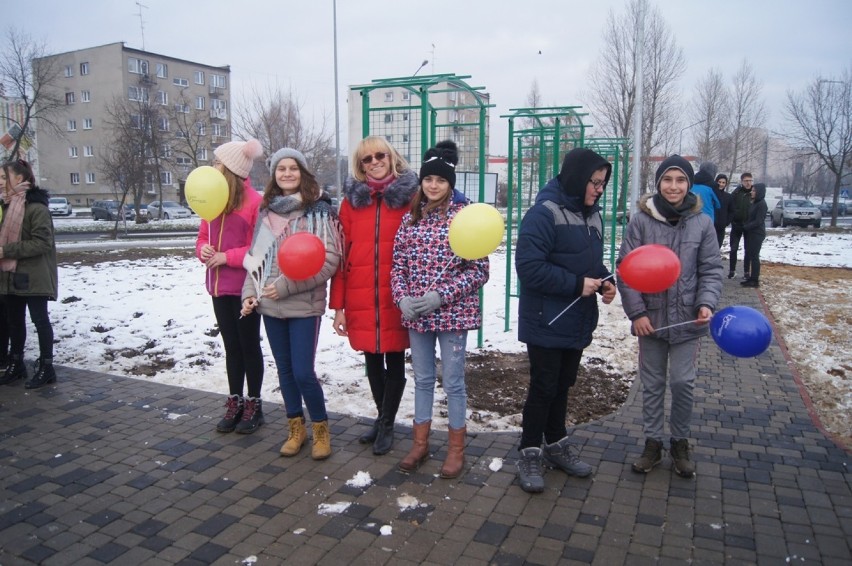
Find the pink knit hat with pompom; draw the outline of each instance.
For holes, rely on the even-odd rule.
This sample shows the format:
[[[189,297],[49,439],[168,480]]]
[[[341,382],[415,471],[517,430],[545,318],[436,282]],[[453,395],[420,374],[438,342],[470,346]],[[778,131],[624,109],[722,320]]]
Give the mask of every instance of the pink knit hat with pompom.
[[[254,161],[261,157],[263,153],[262,145],[257,139],[250,139],[244,142],[242,141],[234,141],[223,144],[214,150],[214,156],[227,168],[240,178],[247,178],[251,170]]]

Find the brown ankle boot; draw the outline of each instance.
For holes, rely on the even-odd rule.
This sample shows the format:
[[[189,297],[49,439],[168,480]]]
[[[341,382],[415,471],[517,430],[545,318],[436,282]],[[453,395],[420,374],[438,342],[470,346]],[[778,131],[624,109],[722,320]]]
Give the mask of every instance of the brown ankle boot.
[[[449,428],[449,436],[447,456],[440,472],[440,477],[450,479],[458,477],[461,473],[464,467],[464,447],[466,427],[456,429]]]
[[[431,420],[421,424],[413,423],[413,434],[414,440],[412,448],[402,461],[398,465],[398,469],[402,472],[409,473],[417,470],[421,464],[427,460],[429,456],[429,448],[428,441],[431,425]]]

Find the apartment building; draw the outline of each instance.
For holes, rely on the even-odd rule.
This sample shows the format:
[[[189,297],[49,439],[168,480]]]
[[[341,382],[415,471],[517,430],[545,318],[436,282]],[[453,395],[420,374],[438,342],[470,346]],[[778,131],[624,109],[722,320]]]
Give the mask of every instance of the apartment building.
[[[369,135],[383,135],[415,169],[419,169],[423,153],[429,146],[421,143],[422,119],[420,95],[409,87],[401,86],[389,79],[388,86],[368,87],[350,86],[348,105],[349,134],[348,147],[353,148],[366,134],[363,124],[363,103],[366,96],[369,101]],[[480,127],[485,129],[485,147],[487,152],[489,137],[488,121],[489,93],[473,91],[462,82],[450,79],[429,85],[428,107],[435,110],[434,120],[427,111],[427,126],[434,127],[436,140],[451,139],[459,146],[459,158],[458,171],[478,171]],[[480,125],[480,109],[483,105],[486,110],[485,124]],[[417,77],[429,82],[430,76]],[[408,79],[400,79],[403,84]]]
[[[214,147],[230,140],[231,125],[230,67],[208,65],[127,47],[119,42],[48,56],[60,76],[51,85],[65,101],[66,113],[56,117],[64,131],[59,136],[47,131],[42,125],[36,124],[37,167],[40,185],[56,196],[66,196],[75,207],[85,207],[95,200],[115,197],[117,190],[103,172],[102,161],[111,142],[113,117],[108,113],[117,101],[130,101],[128,108],[156,105],[155,124],[144,124],[141,116],[130,113],[130,121],[141,130],[146,127],[157,129],[160,182],[150,173],[146,173],[143,202],[160,198],[160,185],[163,200],[182,200],[182,185],[188,173],[196,166],[212,163]],[[191,120],[191,128],[177,126]],[[191,155],[187,155],[186,147],[192,147]],[[195,143],[187,144],[191,137]]]

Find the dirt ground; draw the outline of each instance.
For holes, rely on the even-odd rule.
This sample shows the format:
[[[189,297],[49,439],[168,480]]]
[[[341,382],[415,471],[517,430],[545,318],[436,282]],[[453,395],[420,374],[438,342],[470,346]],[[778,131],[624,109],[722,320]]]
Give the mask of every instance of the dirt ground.
[[[848,405],[852,396],[852,364],[849,353],[849,339],[852,322],[852,269],[798,267],[766,263],[761,279],[761,291],[771,311],[782,336],[788,336],[787,347],[823,425],[842,444],[852,448],[852,421]],[[466,383],[473,420],[477,419],[477,410],[490,411],[504,415],[521,413],[529,378],[529,364],[526,353],[487,352],[469,354]],[[568,425],[589,422],[614,412],[625,402],[631,382],[600,358],[586,358],[581,366],[578,381],[569,394]],[[155,249],[129,249],[114,253],[106,252],[61,252],[58,259],[61,263],[91,265],[115,259],[129,260],[154,257],[166,253]],[[172,250],[168,254],[192,256],[193,250]],[[120,354],[133,356],[132,351]]]

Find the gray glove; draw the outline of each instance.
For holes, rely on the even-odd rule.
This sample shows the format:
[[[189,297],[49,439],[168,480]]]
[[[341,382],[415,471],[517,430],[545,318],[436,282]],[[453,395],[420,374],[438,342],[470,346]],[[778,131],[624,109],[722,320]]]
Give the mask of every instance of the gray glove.
[[[419,313],[417,313],[414,307],[415,303],[415,299],[409,296],[404,296],[399,302],[399,307],[404,317],[405,318],[411,321],[416,321],[419,317]]]
[[[430,291],[421,297],[414,300],[414,308],[418,315],[423,316],[430,314],[441,307],[441,297],[437,291]]]

